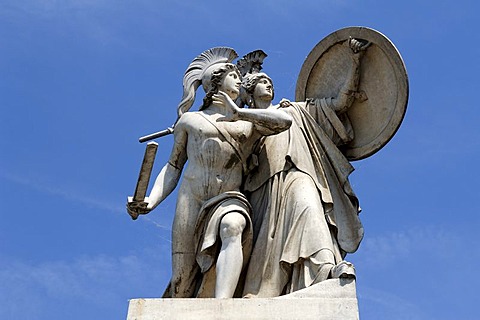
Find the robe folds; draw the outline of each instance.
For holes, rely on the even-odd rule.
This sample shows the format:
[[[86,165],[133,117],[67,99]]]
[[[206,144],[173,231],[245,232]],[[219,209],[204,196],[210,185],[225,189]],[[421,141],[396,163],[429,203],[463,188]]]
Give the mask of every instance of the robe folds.
[[[246,221],[246,226],[242,234],[242,251],[245,258],[242,267],[244,267],[251,253],[252,245],[252,225],[250,217],[251,211],[251,206],[243,194],[235,191],[229,191],[207,200],[200,210],[196,225],[194,237],[196,245],[196,259],[199,266],[201,274],[197,279],[199,279],[196,297],[203,298],[213,298],[215,295],[216,271],[216,261],[220,252],[221,244],[219,233],[220,222],[224,216],[232,212],[237,212],[243,215]]]
[[[245,258],[242,267],[244,268],[251,253],[253,233],[251,218],[250,217],[252,209],[248,201],[244,195],[237,191],[229,191],[214,197],[206,201],[200,209],[195,228],[194,237],[196,248],[196,265],[193,269],[194,274],[191,277],[191,285],[195,288],[194,297],[201,298],[215,298],[216,269],[216,263],[221,247],[221,241],[219,233],[220,224],[223,217],[228,214],[234,212],[240,213],[245,219],[246,225],[242,234],[242,253]],[[162,297],[167,299],[172,297],[172,288],[170,282]],[[239,287],[236,297],[241,296],[241,283]]]
[[[337,115],[333,110],[329,98],[298,103],[294,102],[283,102],[277,107],[291,115],[294,120],[289,130],[271,136],[263,137],[257,149],[258,166],[250,172],[245,181],[244,190],[252,206],[252,220],[254,232],[254,245],[246,276],[243,294],[249,296],[272,297],[298,290],[328,278],[330,270],[345,257],[346,253],[351,253],[356,251],[363,237],[363,228],[358,217],[360,211],[358,200],[351,187],[348,178],[353,168],[338,147],[353,139],[353,132],[346,114]]]

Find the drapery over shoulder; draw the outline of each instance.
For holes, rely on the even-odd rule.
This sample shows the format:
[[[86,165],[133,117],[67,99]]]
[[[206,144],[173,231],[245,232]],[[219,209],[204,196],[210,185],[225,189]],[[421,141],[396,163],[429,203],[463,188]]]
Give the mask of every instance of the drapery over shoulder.
[[[347,115],[338,116],[330,106],[329,98],[304,102],[295,102],[283,101],[278,107],[292,116],[294,120],[290,129],[271,137],[264,137],[259,152],[259,165],[247,178],[245,182],[245,190],[254,191],[275,174],[288,169],[289,161],[298,169],[309,175],[314,181],[321,195],[322,201],[325,205],[325,212],[331,225],[335,226],[337,232],[336,239],[340,247],[344,252],[351,253],[356,251],[363,237],[363,228],[358,216],[360,210],[358,200],[353,191],[347,178],[354,169],[337,146],[344,144],[353,139],[353,133]]]
[[[354,193],[349,182],[348,177],[354,169],[337,146],[348,142],[354,137],[349,120],[345,114],[338,116],[330,107],[327,99],[309,101],[305,103],[290,103],[295,109],[302,121],[305,137],[317,170],[323,169],[327,179],[329,189],[333,199],[333,207],[326,207],[326,213],[331,221],[328,221],[337,227],[337,240],[340,247],[343,251],[351,253],[356,251],[363,237],[364,230],[358,215],[360,211],[358,199]],[[311,109],[315,110],[314,114]]]

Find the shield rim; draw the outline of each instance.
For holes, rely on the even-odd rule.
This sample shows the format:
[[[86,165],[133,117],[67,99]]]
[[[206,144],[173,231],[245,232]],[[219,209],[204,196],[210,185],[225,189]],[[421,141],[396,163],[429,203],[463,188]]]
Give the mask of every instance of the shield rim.
[[[409,87],[408,76],[404,62],[399,52],[393,43],[384,35],[378,31],[367,27],[356,26],[358,27],[348,27],[335,31],[323,39],[310,51],[301,68],[297,81],[295,95],[297,101],[306,101],[306,90],[309,78],[316,64],[330,47],[351,37],[355,38],[366,39],[379,47],[386,55],[391,62],[394,71],[397,84],[399,90],[393,114],[385,128],[370,142],[360,147],[350,148],[347,144],[342,150],[348,160],[353,161],[364,159],[374,154],[384,147],[394,136],[402,123],[405,116],[408,102],[409,92]]]

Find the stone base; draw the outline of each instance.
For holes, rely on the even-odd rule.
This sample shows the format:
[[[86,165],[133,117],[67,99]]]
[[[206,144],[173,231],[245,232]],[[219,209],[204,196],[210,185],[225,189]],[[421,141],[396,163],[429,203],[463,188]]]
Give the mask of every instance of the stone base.
[[[291,294],[274,298],[230,299],[141,299],[130,299],[127,320],[189,319],[226,319],[231,320],[250,319],[319,319],[330,320],[335,319],[342,320],[359,319],[356,293],[355,280],[347,279],[330,279],[302,290],[297,291]]]

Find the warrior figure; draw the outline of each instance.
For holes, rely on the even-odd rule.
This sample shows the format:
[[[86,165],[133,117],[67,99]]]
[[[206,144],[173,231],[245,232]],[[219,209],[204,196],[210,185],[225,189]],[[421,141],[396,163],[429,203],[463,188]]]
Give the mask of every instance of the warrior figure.
[[[184,90],[183,98],[178,107],[178,119],[174,127],[174,143],[170,158],[157,177],[151,193],[145,200],[148,204],[145,210],[131,205],[126,205],[132,217],[147,213],[155,208],[175,189],[188,158],[179,191],[172,231],[172,280],[163,297],[213,297],[224,298],[233,297],[242,269],[250,254],[252,236],[251,211],[250,205],[240,190],[247,165],[247,157],[251,154],[256,141],[263,136],[275,134],[288,129],[292,121],[289,115],[281,111],[273,109],[263,110],[241,109],[233,101],[238,97],[241,84],[241,75],[237,67],[230,62],[238,56],[231,48],[220,47],[207,50],[193,60],[185,73],[183,82]],[[198,112],[188,112],[195,99],[196,90],[201,84],[207,93]]]

